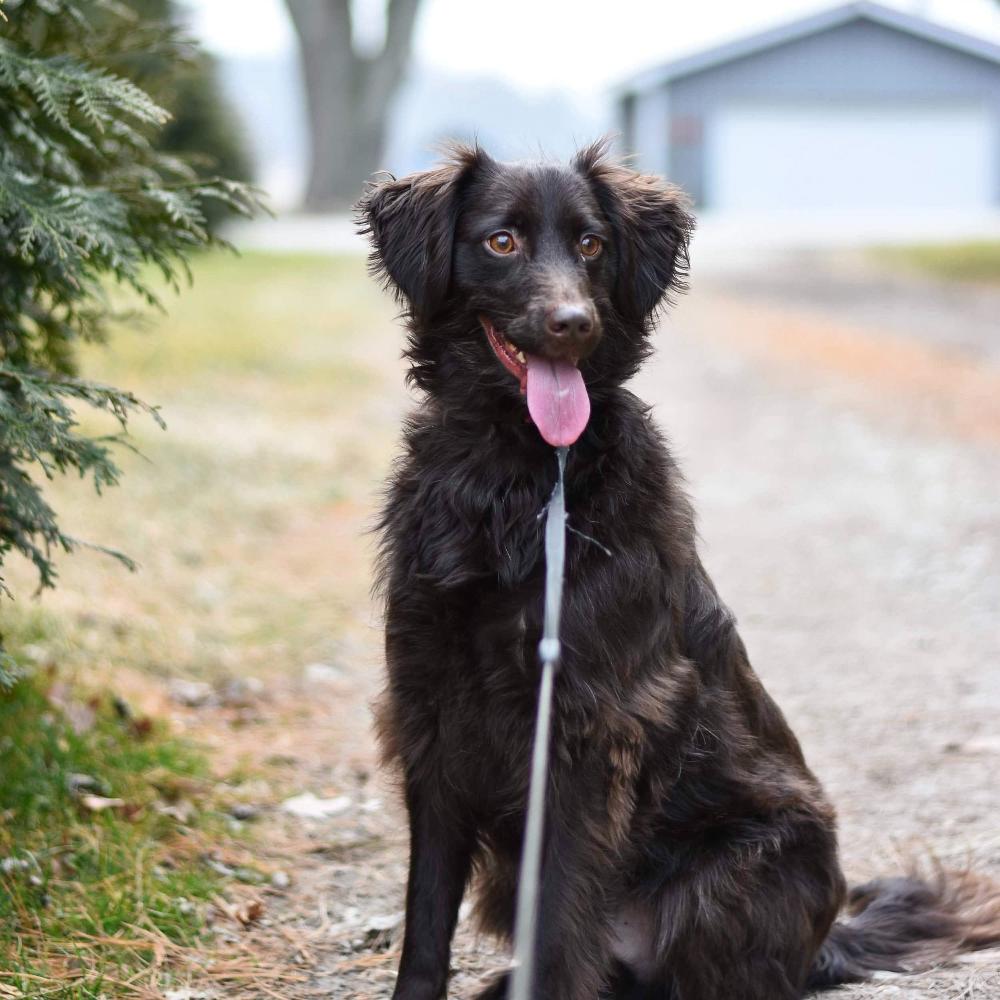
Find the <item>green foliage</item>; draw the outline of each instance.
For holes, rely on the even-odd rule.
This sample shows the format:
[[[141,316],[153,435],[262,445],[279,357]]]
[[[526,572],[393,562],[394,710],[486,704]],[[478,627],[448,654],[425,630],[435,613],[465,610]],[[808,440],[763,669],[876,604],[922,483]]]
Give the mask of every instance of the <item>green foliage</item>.
[[[129,0],[139,25],[167,25],[176,41],[168,52],[154,41],[140,51],[133,51],[118,64],[109,64],[107,68],[124,75],[140,85],[171,113],[171,118],[156,138],[156,147],[181,157],[201,176],[219,174],[235,180],[250,181],[254,173],[246,138],[236,114],[224,96],[218,79],[216,61],[207,53],[198,50],[185,41],[180,25],[182,21],[176,0]],[[214,227],[224,216],[224,208],[210,204],[206,208],[209,224]],[[176,58],[179,47],[186,58]]]
[[[90,479],[98,490],[118,481],[112,447],[122,436],[96,438],[82,433],[77,413],[87,406],[112,414],[124,434],[130,415],[156,412],[128,392],[79,378],[74,365],[79,342],[103,339],[113,313],[106,290],[109,278],[134,290],[149,305],[160,306],[153,281],[156,271],[175,289],[187,274],[186,258],[193,250],[218,242],[206,224],[206,205],[214,202],[246,215],[256,206],[254,192],[235,181],[200,176],[190,164],[157,148],[155,138],[170,116],[142,89],[120,74],[141,53],[155,52],[182,65],[192,53],[175,26],[137,21],[135,12],[118,0],[6,0],[0,22],[0,468],[0,567],[13,550],[35,563],[42,588],[54,585],[54,552],[72,550],[78,542],[63,533],[41,490],[46,477],[69,471]],[[0,684],[10,681],[9,661],[0,661]],[[9,596],[0,575],[0,597]]]

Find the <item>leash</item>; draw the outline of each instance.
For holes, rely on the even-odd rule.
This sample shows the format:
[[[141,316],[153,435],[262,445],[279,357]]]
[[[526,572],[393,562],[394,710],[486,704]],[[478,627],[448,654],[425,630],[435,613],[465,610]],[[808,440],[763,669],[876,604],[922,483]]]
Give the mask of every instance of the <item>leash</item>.
[[[545,798],[550,738],[553,685],[561,651],[559,629],[564,577],[566,524],[564,477],[568,448],[560,447],[556,449],[558,472],[556,484],[546,509],[544,543],[546,564],[543,631],[538,650],[542,668],[533,746],[527,811],[515,916],[513,963],[510,1000],[530,1000],[533,978],[538,916],[538,901],[544,826]]]

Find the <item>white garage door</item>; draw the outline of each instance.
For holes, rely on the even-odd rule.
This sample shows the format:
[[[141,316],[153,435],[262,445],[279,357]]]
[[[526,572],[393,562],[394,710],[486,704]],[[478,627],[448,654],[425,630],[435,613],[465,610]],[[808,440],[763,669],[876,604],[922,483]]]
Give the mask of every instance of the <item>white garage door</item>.
[[[997,182],[994,128],[988,111],[973,107],[857,106],[796,105],[792,106],[740,106],[723,110],[710,124],[706,168],[706,203],[712,208],[739,211],[786,208],[791,209],[911,208],[964,209],[990,206],[995,202]]]

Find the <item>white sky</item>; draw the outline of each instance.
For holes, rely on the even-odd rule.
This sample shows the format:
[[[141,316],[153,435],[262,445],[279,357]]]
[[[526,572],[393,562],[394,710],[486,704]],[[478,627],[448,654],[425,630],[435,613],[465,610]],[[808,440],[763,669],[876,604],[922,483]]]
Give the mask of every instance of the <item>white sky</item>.
[[[425,0],[416,29],[415,54],[421,64],[447,73],[501,76],[522,90],[566,89],[582,95],[596,92],[648,65],[800,15],[835,4],[827,0],[637,0]],[[288,52],[295,42],[282,0],[185,0],[193,15],[193,27],[211,49],[221,54],[260,55]],[[1000,5],[993,0],[884,0],[887,4],[931,16],[943,23],[1000,41]],[[378,18],[379,0],[354,0],[356,9]]]

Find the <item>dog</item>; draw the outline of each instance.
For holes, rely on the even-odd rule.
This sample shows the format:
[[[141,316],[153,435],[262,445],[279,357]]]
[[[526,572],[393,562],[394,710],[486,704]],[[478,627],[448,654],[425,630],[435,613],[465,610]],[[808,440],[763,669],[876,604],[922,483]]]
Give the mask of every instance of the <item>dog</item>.
[[[698,558],[693,515],[675,462],[644,404],[624,386],[650,352],[656,314],[685,286],[693,218],[680,190],[611,161],[605,142],[583,149],[570,165],[498,163],[480,148],[456,146],[435,170],[372,182],[357,206],[361,231],[372,240],[371,270],[399,297],[408,329],[409,378],[422,400],[405,425],[403,453],[391,477],[379,523],[381,544],[377,586],[384,600],[388,684],[375,713],[381,752],[401,775],[411,834],[405,932],[394,1000],[437,1000],[446,993],[451,942],[463,893],[473,886],[479,925],[504,939],[512,934],[538,682],[544,564],[541,515],[557,477],[553,446],[568,446],[566,497],[569,520],[561,663],[556,679],[533,996],[547,1000],[792,1000],[811,990],[864,979],[876,970],[901,970],[1000,940],[1000,908],[982,881],[970,876],[883,879],[848,893],[838,859],[834,813],[787,723],[753,672],[733,620]],[[487,984],[479,1000],[506,997],[509,973]]]

